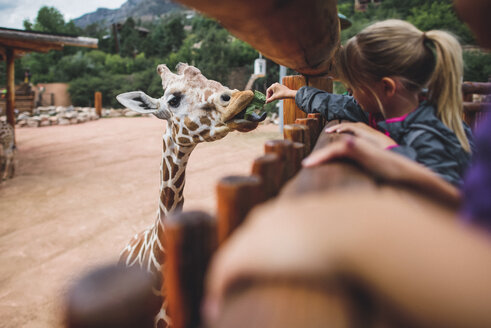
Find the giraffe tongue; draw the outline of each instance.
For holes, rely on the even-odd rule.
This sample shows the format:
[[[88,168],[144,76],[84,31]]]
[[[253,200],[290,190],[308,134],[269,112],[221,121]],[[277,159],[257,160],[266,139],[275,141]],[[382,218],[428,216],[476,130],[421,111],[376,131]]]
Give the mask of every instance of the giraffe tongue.
[[[259,122],[264,121],[268,113],[264,112],[260,115],[256,114],[257,113],[252,113],[248,115],[247,120],[254,122]]]
[[[232,118],[234,120],[239,119],[243,119],[252,122],[260,122],[266,119],[267,113],[265,112],[261,113],[261,115],[256,114],[258,113],[253,112],[246,115],[246,109],[244,109],[244,110],[240,112]]]

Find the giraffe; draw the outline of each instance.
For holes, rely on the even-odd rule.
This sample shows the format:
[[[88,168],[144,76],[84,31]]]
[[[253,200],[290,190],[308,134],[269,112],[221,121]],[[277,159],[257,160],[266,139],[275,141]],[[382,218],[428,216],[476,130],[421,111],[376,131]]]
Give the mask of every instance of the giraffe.
[[[250,120],[243,119],[243,112],[254,96],[251,90],[245,91],[232,90],[215,81],[206,79],[197,68],[180,62],[176,67],[177,74],[172,73],[166,65],[158,65],[157,72],[161,76],[164,95],[159,99],[151,98],[140,90],[117,95],[118,101],[128,108],[141,113],[149,113],[167,121],[167,128],[163,136],[163,146],[160,173],[160,197],[156,221],[151,227],[136,235],[122,251],[119,263],[129,267],[138,266],[150,272],[157,278],[154,293],[162,299],[162,305],[155,319],[155,327],[165,327],[171,324],[166,312],[165,296],[160,293],[164,278],[159,270],[165,258],[163,238],[165,219],[170,212],[181,210],[184,202],[183,194],[186,166],[191,153],[198,143],[215,141],[224,137],[231,131],[247,132],[256,128],[259,122],[265,118],[265,112],[262,117],[256,115]]]
[[[12,126],[8,123],[0,120],[0,182],[13,177],[15,169],[14,154],[15,150],[14,135],[14,130]]]

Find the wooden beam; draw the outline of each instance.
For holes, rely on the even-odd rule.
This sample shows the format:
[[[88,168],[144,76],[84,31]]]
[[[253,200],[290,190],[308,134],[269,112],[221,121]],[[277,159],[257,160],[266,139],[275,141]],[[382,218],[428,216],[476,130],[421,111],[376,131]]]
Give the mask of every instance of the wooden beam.
[[[8,48],[6,49],[7,65],[7,102],[6,111],[7,121],[15,130],[15,118],[14,114],[15,102],[15,53],[14,49]]]
[[[32,41],[28,42],[20,40],[8,39],[3,39],[5,40],[0,40],[0,44],[6,47],[13,48],[28,52],[34,51],[39,52],[47,52],[51,50],[62,50],[64,45],[53,43],[44,43]]]
[[[318,75],[326,73],[330,70],[331,61],[340,43],[340,25],[337,13],[337,0],[289,1],[265,0],[177,0],[182,4],[194,8],[208,16],[215,18],[236,37],[248,43],[264,55],[277,63],[288,67],[304,75]]]
[[[0,44],[9,40],[14,40],[28,44],[32,43],[49,44],[54,44],[62,47],[65,46],[75,46],[82,47],[97,48],[98,40],[93,38],[72,36],[65,35],[49,34],[40,32],[17,30],[0,28]]]

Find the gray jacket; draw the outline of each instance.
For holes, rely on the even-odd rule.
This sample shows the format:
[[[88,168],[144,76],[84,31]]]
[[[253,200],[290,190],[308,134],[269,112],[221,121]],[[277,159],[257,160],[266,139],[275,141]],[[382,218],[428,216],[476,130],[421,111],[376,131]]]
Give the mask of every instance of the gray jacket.
[[[428,167],[450,183],[460,187],[463,175],[470,161],[471,155],[463,149],[455,133],[443,124],[437,116],[435,108],[427,102],[422,102],[418,108],[407,115],[404,119],[379,121],[375,124],[377,129],[383,132],[388,132],[390,136],[399,146],[390,150],[403,155]],[[321,113],[328,120],[339,119],[365,123],[372,126],[371,118],[356,102],[353,97],[349,96],[332,94],[312,87],[303,87],[297,91],[296,100],[297,106],[307,113]],[[470,128],[464,123],[464,129],[471,145],[472,150],[474,147]]]

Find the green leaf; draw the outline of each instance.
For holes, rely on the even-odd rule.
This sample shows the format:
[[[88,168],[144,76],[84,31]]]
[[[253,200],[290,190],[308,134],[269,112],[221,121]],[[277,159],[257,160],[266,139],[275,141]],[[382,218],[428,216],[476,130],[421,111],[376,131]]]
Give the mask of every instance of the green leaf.
[[[246,118],[257,110],[262,111],[265,104],[266,98],[264,94],[260,92],[255,90],[254,93],[254,97],[250,104],[246,107],[245,118]]]

